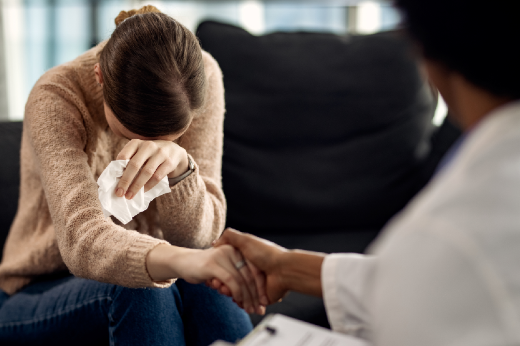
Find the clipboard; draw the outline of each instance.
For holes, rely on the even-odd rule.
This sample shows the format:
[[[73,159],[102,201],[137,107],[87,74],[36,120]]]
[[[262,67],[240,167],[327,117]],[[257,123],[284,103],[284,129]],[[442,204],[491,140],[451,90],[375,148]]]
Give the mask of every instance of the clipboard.
[[[371,346],[364,340],[358,339],[351,336],[339,333],[282,315],[278,314],[272,314],[265,317],[259,325],[249,334],[235,345],[240,346]],[[230,346],[233,344],[225,343],[215,343],[210,346]]]

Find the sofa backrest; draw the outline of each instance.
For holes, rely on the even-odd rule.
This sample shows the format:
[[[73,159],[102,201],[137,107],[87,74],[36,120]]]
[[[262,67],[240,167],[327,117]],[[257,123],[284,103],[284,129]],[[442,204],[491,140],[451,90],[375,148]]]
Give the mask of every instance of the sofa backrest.
[[[3,245],[6,238],[17,209],[19,193],[20,173],[20,153],[22,130],[22,122],[0,122],[0,187],[1,191],[0,196],[0,258],[3,251]]]
[[[258,234],[276,233],[295,234],[334,230],[380,229],[422,186],[424,180],[419,173],[430,152],[430,138],[435,128],[431,123],[437,100],[420,74],[409,42],[396,31],[365,36],[341,36],[319,33],[274,33],[257,37],[235,26],[208,21],[199,26],[197,33],[203,48],[214,56],[223,71],[226,94],[226,113],[224,131],[223,184],[228,204],[228,226]]]
[[[378,229],[408,201],[431,177],[438,162],[461,132],[446,121],[438,131],[433,131],[431,120],[435,103],[419,76],[407,42],[391,33],[345,38],[333,35],[304,33],[279,33],[256,37],[237,27],[206,21],[199,27],[198,34],[204,48],[214,55],[224,72],[227,108],[225,123],[223,182],[228,204],[228,225],[257,234],[274,233],[286,234],[315,233],[329,230]],[[23,122],[0,122],[0,188],[0,254],[18,205],[20,174],[19,157]]]

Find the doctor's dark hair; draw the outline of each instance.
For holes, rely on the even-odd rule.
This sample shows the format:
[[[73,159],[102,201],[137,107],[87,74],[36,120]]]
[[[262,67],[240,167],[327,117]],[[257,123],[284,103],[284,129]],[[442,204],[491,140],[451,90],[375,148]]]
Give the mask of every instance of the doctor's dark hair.
[[[473,84],[497,96],[515,99],[520,98],[520,50],[516,48],[520,31],[518,24],[518,16],[520,12],[520,1],[504,0],[496,0],[492,2],[485,0],[394,0],[404,17],[404,23],[410,34],[419,44],[425,57],[438,62],[450,69],[458,72]]]
[[[105,102],[123,126],[132,132],[145,137],[155,137],[178,133],[187,128],[192,120],[193,111],[203,106],[206,85],[206,81],[201,48],[195,35],[168,15],[162,13],[153,6],[146,6],[138,10],[122,11],[115,20],[116,28],[100,54],[99,59],[100,67],[103,77],[103,94]]]

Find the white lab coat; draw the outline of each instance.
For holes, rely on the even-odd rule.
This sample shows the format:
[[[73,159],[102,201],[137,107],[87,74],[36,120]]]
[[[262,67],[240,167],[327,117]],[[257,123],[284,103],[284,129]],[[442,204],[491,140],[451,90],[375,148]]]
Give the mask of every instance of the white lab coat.
[[[371,255],[333,254],[326,257],[322,267],[322,281],[326,310],[333,329],[363,338],[378,346],[470,346],[520,345],[520,102],[514,102],[492,112],[471,131],[452,160],[397,217],[390,222],[370,250]]]

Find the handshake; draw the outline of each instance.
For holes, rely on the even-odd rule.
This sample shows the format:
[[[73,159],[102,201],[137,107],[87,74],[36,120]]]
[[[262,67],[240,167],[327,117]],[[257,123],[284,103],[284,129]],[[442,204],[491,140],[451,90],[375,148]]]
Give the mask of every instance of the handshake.
[[[265,307],[280,300],[287,292],[283,281],[282,268],[283,256],[288,250],[266,240],[261,239],[251,235],[242,233],[232,229],[227,229],[220,238],[214,242],[213,247],[214,251],[229,252],[234,268],[231,275],[220,278],[213,278],[206,281],[207,285],[225,295],[232,297],[236,304],[249,313],[265,314]]]
[[[147,259],[147,265],[150,276],[156,281],[162,281],[175,277],[182,278],[186,281],[193,284],[203,283],[225,295],[232,297],[236,304],[249,313],[265,314],[265,306],[279,301],[289,291],[296,291],[317,296],[322,296],[321,280],[321,267],[325,254],[296,250],[288,250],[273,243],[263,239],[231,229],[227,229],[220,238],[213,243],[213,247],[205,250],[190,249],[161,244],[150,252]]]

